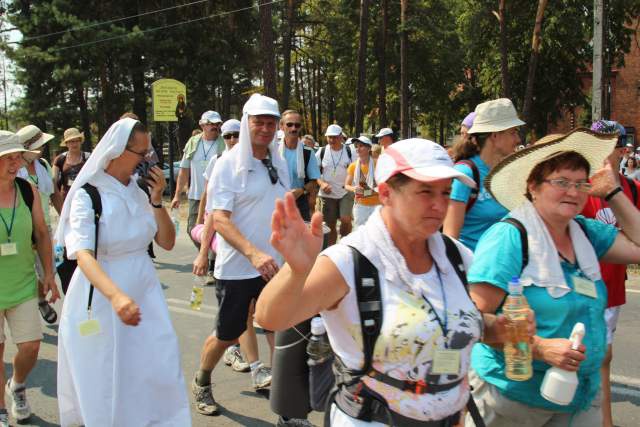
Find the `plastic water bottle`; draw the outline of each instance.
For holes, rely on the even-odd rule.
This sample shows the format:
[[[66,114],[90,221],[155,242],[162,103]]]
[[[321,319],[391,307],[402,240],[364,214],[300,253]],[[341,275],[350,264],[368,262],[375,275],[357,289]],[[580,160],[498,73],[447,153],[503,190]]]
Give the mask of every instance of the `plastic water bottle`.
[[[204,292],[204,288],[206,284],[207,277],[194,275],[194,282],[190,298],[190,306],[192,310],[200,311],[203,299]]]
[[[561,405],[568,405],[573,401],[579,381],[576,372],[567,371],[557,367],[551,367],[546,373],[540,389],[542,397],[554,403]],[[576,351],[579,347],[585,334],[585,327],[583,323],[578,322],[574,327],[569,339],[572,343],[572,349]]]
[[[311,320],[311,337],[307,345],[308,362],[309,366],[316,365],[322,363],[331,357],[333,353],[327,336],[323,320],[321,317],[316,317]]]
[[[529,307],[525,297],[522,292],[522,286],[518,277],[514,277],[509,283],[509,294],[506,299],[503,308],[503,313],[508,321],[506,326],[507,332],[507,342],[504,343],[505,369],[506,377],[515,381],[525,381],[531,378],[532,374],[532,354],[527,329],[528,323],[527,319]]]
[[[54,248],[55,267],[59,267],[64,261],[64,247],[58,244],[56,244]]]
[[[170,213],[171,219],[174,225],[176,234],[178,234],[179,230],[180,221],[179,218],[179,213],[178,209],[172,208]]]

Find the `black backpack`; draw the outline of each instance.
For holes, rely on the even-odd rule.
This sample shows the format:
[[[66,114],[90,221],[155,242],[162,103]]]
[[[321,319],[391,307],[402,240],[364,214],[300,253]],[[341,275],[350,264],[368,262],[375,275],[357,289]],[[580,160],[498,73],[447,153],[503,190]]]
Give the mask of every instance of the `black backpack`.
[[[469,159],[457,161],[456,165],[463,165],[467,166],[471,169],[473,177],[476,187],[471,189],[471,193],[469,199],[467,203],[465,212],[469,212],[474,205],[477,200],[480,190],[481,186],[480,177],[479,171],[476,164]]]
[[[22,197],[31,214],[32,210],[34,201],[34,194],[33,189],[30,183],[22,178],[16,176],[15,181]],[[31,235],[32,244],[36,243],[35,235],[32,230],[32,237]]]

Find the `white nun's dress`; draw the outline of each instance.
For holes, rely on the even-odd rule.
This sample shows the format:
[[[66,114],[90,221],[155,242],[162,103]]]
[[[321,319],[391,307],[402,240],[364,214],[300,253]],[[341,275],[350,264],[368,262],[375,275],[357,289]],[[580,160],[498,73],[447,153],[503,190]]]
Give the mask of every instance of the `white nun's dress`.
[[[142,321],[135,327],[124,325],[106,298],[96,289],[93,294],[92,317],[100,322],[101,332],[91,336],[81,336],[78,325],[87,319],[89,283],[80,268],[76,269],[64,302],[59,329],[58,366],[58,394],[61,426],[84,425],[88,427],[143,427],[147,426],[188,427],[191,423],[188,399],[181,369],[178,344],[161,287],[147,249],[158,228],[146,196],[133,180],[126,187],[103,171],[89,179],[100,191],[103,208],[99,231],[98,261],[109,277],[140,306]],[[69,225],[64,232],[68,255],[73,259],[78,249],[94,249],[94,221],[91,201],[85,190],[79,190],[73,195]]]

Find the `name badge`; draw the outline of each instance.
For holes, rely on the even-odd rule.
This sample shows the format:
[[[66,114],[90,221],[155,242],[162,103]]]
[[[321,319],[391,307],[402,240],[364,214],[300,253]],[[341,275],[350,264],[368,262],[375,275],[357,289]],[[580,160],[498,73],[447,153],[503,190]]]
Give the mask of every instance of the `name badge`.
[[[97,319],[90,319],[79,323],[78,327],[80,335],[84,337],[92,336],[101,333],[101,328],[100,324]]]
[[[15,255],[18,253],[17,248],[17,244],[14,242],[10,242],[6,243],[0,244],[0,256],[8,256]]]
[[[431,372],[438,375],[447,374],[459,374],[460,366],[461,354],[459,350],[435,350]]]
[[[70,187],[72,186],[75,180],[71,178],[70,177],[67,181],[67,185]]]
[[[577,276],[573,276],[574,290],[578,293],[592,298],[597,299],[597,292],[595,284],[593,281]]]
[[[203,171],[206,170],[206,169],[208,165],[209,161],[205,160],[200,162],[201,168]]]
[[[363,193],[364,198],[365,197],[369,197],[373,195],[373,190],[369,189],[365,189]]]

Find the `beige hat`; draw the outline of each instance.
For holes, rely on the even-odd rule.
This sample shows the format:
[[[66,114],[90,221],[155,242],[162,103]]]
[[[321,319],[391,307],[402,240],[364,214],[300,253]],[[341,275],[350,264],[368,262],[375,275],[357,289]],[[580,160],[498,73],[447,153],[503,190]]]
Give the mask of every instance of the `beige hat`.
[[[33,125],[27,125],[19,130],[16,134],[19,140],[19,143],[23,145],[25,149],[30,150],[36,150],[43,146],[47,142],[54,138],[54,136],[50,134],[42,132],[37,126]]]
[[[473,121],[473,126],[467,131],[470,134],[497,132],[523,125],[526,123],[519,119],[515,108],[510,100],[506,98],[502,98],[489,101],[477,105],[475,110],[476,115]]]
[[[19,141],[18,137],[12,132],[0,130],[0,157],[6,155],[19,152],[28,152],[36,154],[40,154],[36,151],[30,151],[24,148],[24,147]]]
[[[499,164],[495,166],[485,179],[485,186],[495,199],[499,203],[509,210],[519,207],[526,199],[527,181],[533,169],[542,162],[565,152],[575,152],[583,156],[590,163],[591,175],[602,167],[605,160],[611,153],[615,146],[618,138],[618,134],[599,134],[584,128],[579,128],[565,135],[561,135],[554,139],[531,145],[504,158]]]
[[[76,128],[70,128],[65,130],[63,135],[63,139],[60,145],[62,147],[66,147],[66,142],[70,140],[79,139],[83,140],[84,142],[84,133],[82,133]]]

